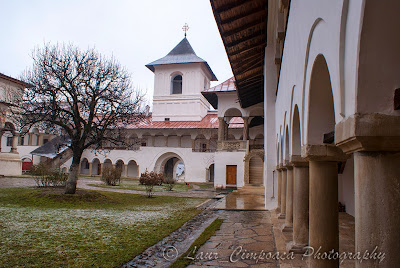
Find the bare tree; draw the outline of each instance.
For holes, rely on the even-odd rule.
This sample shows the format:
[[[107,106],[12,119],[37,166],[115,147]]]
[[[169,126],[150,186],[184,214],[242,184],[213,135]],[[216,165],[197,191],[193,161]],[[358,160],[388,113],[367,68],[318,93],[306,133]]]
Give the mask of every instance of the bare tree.
[[[85,149],[91,149],[100,150],[104,143],[111,144],[124,144],[126,141],[121,130],[130,124],[134,124],[143,118],[143,96],[140,92],[132,90],[130,76],[124,68],[112,58],[108,59],[103,57],[93,49],[82,51],[72,45],[55,45],[47,44],[42,48],[33,49],[32,57],[34,62],[32,68],[27,70],[22,76],[22,80],[34,86],[25,90],[22,103],[16,117],[19,121],[21,129],[29,129],[36,124],[49,131],[64,133],[70,141],[69,146],[73,152],[69,176],[65,190],[65,194],[74,194],[76,191],[77,177],[79,173],[79,165],[82,154]]]

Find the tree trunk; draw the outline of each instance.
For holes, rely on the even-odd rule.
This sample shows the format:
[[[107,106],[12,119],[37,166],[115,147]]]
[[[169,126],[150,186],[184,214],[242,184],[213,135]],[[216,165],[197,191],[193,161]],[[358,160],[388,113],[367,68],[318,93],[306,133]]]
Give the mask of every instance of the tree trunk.
[[[65,192],[65,194],[75,194],[76,192],[77,181],[79,173],[79,167],[81,156],[81,154],[79,154],[79,156],[74,154],[70,168],[68,179],[66,183]]]

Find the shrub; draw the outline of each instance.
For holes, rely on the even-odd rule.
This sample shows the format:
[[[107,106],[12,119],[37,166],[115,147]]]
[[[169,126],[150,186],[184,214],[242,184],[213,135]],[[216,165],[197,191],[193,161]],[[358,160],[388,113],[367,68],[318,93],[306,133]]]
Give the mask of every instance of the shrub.
[[[140,184],[145,185],[146,191],[147,194],[149,198],[152,197],[152,196],[154,192],[153,190],[155,185],[161,185],[164,179],[164,177],[162,173],[151,172],[149,173],[146,169],[145,173],[142,173],[139,180]]]
[[[38,187],[64,187],[68,178],[68,174],[61,172],[57,169],[52,169],[42,162],[36,165],[32,165],[32,166],[29,171],[30,174],[33,175],[35,181]]]
[[[164,183],[167,191],[172,191],[173,188],[175,184],[175,180],[172,178],[174,177],[168,176],[165,175],[164,178]]]
[[[120,184],[120,181],[122,172],[121,168],[115,167],[117,168],[112,168],[106,167],[102,170],[101,181],[102,181],[107,185],[111,186],[115,186]]]

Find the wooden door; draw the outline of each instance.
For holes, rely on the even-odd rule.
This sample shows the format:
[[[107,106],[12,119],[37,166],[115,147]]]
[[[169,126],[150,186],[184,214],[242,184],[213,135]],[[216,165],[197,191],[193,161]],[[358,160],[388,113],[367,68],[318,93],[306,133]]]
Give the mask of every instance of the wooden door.
[[[229,185],[236,185],[237,179],[237,166],[235,165],[227,165],[226,168],[226,184]]]
[[[255,156],[251,158],[249,164],[249,184],[259,185],[263,185],[263,163],[262,159],[258,156]]]

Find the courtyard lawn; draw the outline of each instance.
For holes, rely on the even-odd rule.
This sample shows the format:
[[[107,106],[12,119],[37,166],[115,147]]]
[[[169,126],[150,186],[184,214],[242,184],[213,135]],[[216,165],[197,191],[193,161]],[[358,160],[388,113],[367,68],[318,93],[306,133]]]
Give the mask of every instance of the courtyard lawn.
[[[47,189],[5,188],[0,190],[0,267],[90,267],[115,267],[129,260],[176,229],[199,212],[195,207],[205,200],[202,199],[160,196],[153,198],[148,198],[144,196],[111,192],[105,192],[78,190],[77,195],[62,195],[62,190]]]
[[[91,184],[88,185],[93,186],[108,188],[119,189],[126,189],[140,191],[146,191],[145,185],[141,185],[137,179],[121,179],[121,181],[120,185],[116,186],[108,186],[103,183]],[[189,187],[184,183],[175,183],[172,192],[185,192],[191,189],[193,189],[193,185],[189,182]],[[162,192],[167,191],[166,189],[166,185],[157,186],[159,185],[155,186],[154,185],[153,191],[156,192]]]

